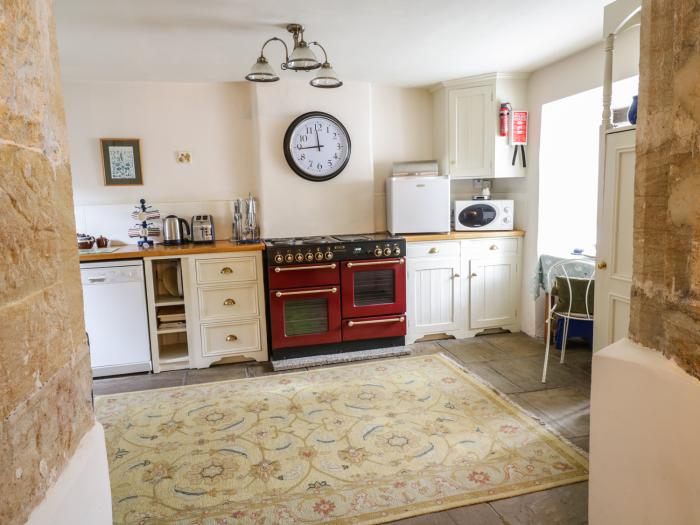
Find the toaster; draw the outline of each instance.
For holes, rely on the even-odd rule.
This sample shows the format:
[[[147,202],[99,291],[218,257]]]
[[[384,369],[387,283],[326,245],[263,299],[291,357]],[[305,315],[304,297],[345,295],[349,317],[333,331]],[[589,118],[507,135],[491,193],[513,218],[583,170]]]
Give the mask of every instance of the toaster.
[[[205,214],[203,215],[197,215],[192,217],[191,222],[191,235],[193,243],[213,243],[215,239],[214,219],[212,215]]]

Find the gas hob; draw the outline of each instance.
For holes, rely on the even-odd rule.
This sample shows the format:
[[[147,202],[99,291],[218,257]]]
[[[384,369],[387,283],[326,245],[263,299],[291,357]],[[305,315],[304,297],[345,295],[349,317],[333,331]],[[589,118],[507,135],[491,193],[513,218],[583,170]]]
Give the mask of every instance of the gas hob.
[[[265,239],[267,261],[269,265],[308,264],[334,260],[379,259],[404,256],[406,249],[406,242],[403,237],[386,234],[357,234],[353,235],[342,235],[290,238]]]

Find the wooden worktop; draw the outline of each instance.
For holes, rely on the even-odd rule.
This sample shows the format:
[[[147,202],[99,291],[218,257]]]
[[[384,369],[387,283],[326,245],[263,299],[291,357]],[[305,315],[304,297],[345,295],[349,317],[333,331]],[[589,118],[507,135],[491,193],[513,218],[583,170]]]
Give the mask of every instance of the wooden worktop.
[[[241,244],[224,240],[219,240],[212,244],[188,244],[173,246],[168,246],[161,244],[156,244],[156,246],[151,248],[142,248],[136,245],[127,245],[119,247],[116,251],[109,253],[100,253],[80,254],[80,262],[101,261],[107,260],[126,259],[167,256],[179,256],[197,254],[224,253],[250,251],[262,251],[265,247],[262,242],[253,244]]]
[[[523,237],[526,233],[522,230],[513,230],[511,231],[454,231],[447,233],[423,234],[408,234],[402,235],[407,242],[440,241],[487,238],[504,237]]]

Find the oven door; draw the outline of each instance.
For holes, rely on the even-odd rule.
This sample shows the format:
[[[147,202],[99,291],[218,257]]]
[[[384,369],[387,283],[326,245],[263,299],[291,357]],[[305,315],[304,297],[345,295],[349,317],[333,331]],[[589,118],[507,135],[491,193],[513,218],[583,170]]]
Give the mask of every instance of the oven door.
[[[395,259],[343,262],[341,268],[342,306],[343,319],[400,314],[404,314],[406,306],[406,284],[405,261],[404,257]]]
[[[270,324],[272,349],[341,342],[341,335],[340,294],[337,286],[322,287],[285,290],[274,290],[270,292]]]
[[[498,218],[499,214],[499,208],[492,204],[480,202],[468,205],[460,210],[456,217],[455,226],[455,230],[488,230],[499,224]]]

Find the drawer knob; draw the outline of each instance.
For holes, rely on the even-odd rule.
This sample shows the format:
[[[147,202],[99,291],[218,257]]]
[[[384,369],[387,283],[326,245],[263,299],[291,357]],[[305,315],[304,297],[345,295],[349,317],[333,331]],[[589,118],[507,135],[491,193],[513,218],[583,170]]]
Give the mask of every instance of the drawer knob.
[[[220,272],[222,274],[229,274],[233,273],[233,269],[227,266],[225,267],[223,267]]]
[[[224,306],[231,306],[236,304],[235,300],[231,298],[227,298],[224,302]]]
[[[230,334],[228,336],[227,334],[226,341],[229,342],[234,342],[238,339],[236,335]]]
[[[439,249],[435,247],[431,248],[430,247],[429,253],[431,254],[435,254],[439,253]]]
[[[498,246],[494,244],[495,245],[491,245],[489,249],[493,251],[498,250],[499,248]]]

